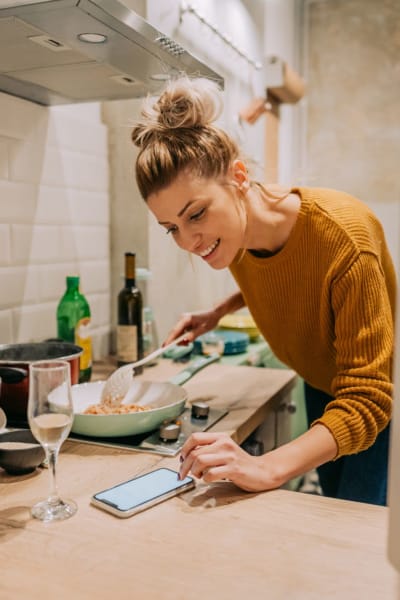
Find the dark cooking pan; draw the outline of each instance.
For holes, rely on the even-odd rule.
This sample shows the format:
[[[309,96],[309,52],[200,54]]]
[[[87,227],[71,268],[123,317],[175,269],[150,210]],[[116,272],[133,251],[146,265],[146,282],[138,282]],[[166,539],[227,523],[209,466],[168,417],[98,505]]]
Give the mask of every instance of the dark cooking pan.
[[[72,384],[79,383],[79,366],[82,347],[66,342],[39,342],[20,344],[0,345],[0,377],[2,381],[0,396],[0,405],[5,412],[9,421],[26,421],[27,406],[29,389],[29,365],[33,362],[40,360],[64,360],[70,363],[71,379]]]

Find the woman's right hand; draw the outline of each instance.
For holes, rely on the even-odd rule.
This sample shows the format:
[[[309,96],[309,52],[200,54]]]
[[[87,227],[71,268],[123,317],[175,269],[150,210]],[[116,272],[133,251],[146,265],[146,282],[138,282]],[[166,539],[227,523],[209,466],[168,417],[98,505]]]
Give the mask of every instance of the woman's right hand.
[[[164,346],[172,342],[182,334],[187,333],[186,343],[189,343],[199,336],[215,328],[218,324],[220,316],[219,312],[215,309],[212,310],[193,313],[184,313],[176,324],[169,333],[162,346]]]

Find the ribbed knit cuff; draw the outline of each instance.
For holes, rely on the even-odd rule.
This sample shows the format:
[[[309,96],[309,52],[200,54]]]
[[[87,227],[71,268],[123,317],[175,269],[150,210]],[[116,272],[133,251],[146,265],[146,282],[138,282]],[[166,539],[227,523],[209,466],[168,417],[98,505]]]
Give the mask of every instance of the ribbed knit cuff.
[[[362,437],[362,431],[354,431],[354,423],[352,423],[352,432],[343,420],[343,415],[339,416],[335,410],[328,411],[320,418],[314,421],[311,425],[311,427],[317,424],[323,425],[328,429],[335,440],[337,445],[337,454],[333,460],[336,460],[342,456],[358,452],[365,448],[360,448]]]

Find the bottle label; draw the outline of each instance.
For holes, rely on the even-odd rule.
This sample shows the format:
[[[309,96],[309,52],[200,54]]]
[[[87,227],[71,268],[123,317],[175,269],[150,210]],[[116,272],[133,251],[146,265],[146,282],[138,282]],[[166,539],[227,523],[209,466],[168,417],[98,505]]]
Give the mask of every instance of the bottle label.
[[[92,363],[92,343],[90,333],[90,321],[91,321],[89,317],[85,317],[78,321],[75,330],[75,343],[83,349],[83,353],[80,357],[80,371],[85,370],[91,367]]]
[[[117,325],[117,356],[119,361],[128,363],[138,361],[138,342],[137,325]]]

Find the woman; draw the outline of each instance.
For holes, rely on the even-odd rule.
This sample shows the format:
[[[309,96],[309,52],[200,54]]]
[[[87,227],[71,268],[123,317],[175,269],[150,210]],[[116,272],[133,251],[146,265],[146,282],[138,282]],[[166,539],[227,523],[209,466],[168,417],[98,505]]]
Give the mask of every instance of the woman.
[[[380,223],[366,206],[346,193],[327,189],[296,188],[285,189],[252,181],[235,143],[225,132],[213,124],[221,108],[220,93],[211,81],[182,78],[168,84],[157,101],[147,100],[131,137],[139,149],[136,165],[136,177],[140,192],[159,223],[181,248],[200,257],[215,269],[229,268],[240,290],[208,312],[184,316],[168,335],[167,343],[186,331],[188,341],[214,328],[222,316],[247,305],[263,335],[278,358],[305,379],[309,430],[296,439],[262,456],[251,457],[225,434],[196,433],[187,440],[181,451],[181,478],[189,472],[207,482],[228,479],[249,492],[276,488],[293,478],[317,467],[323,493],[329,496],[378,504],[386,504],[388,434],[392,403],[391,365],[393,346],[393,321],[396,284],[394,270]]]

